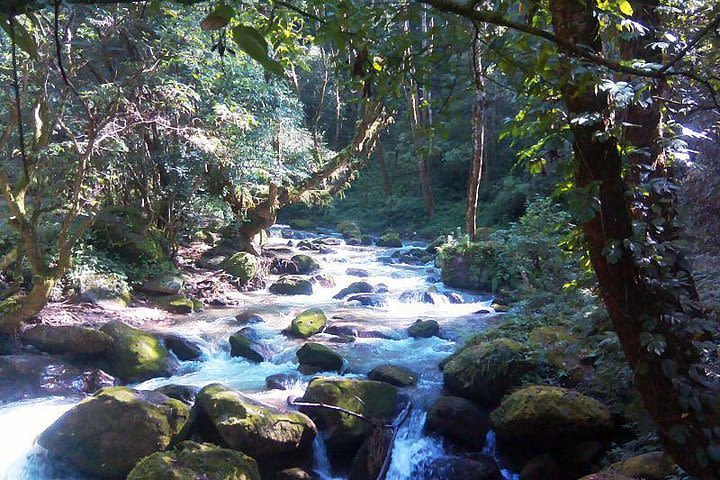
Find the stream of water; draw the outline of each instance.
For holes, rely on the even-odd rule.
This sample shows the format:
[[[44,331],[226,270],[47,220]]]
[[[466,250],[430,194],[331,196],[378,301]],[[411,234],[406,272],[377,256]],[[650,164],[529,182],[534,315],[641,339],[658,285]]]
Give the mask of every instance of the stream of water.
[[[344,245],[331,245],[329,253],[307,252],[319,262],[323,273],[333,276],[337,286],[324,288],[316,284],[312,295],[282,296],[270,294],[266,289],[245,294],[245,304],[240,308],[218,310],[182,317],[172,330],[200,343],[205,353],[202,361],[183,362],[180,371],[172,377],[153,379],[133,386],[140,389],[151,389],[170,384],[202,386],[215,382],[225,383],[264,403],[285,407],[288,395],[301,396],[311,377],[303,377],[285,390],[268,390],[264,380],[271,374],[296,372],[297,366],[295,353],[303,342],[281,334],[296,314],[310,307],[321,307],[328,315],[329,325],[352,325],[369,336],[350,343],[332,343],[333,336],[326,334],[315,335],[312,340],[326,343],[343,355],[346,362],[345,376],[362,376],[375,366],[389,363],[408,367],[421,375],[417,387],[408,391],[414,409],[399,431],[393,449],[392,463],[387,475],[388,480],[425,479],[431,462],[447,454],[442,438],[428,435],[423,431],[426,408],[442,391],[442,376],[437,364],[454,351],[465,335],[486,328],[490,316],[476,312],[488,309],[491,299],[458,291],[465,303],[423,303],[422,296],[427,290],[446,294],[453,291],[439,281],[439,271],[430,264],[418,266],[390,263],[388,257],[398,249]],[[48,397],[3,405],[0,409],[0,480],[88,480],[50,458],[35,442],[37,435],[77,402],[80,398]],[[240,328],[234,315],[248,311],[260,315],[265,322],[252,325],[270,354],[269,360],[256,365],[241,358],[230,358],[227,338]],[[332,298],[340,289],[358,280],[387,286],[385,307],[365,307]],[[406,328],[418,319],[435,319],[441,324],[442,338],[414,339],[408,336]],[[318,439],[315,445],[315,471],[324,480],[342,479],[330,467],[322,440]],[[289,241],[280,237],[281,225],[272,228],[268,247],[285,247]],[[364,270],[368,277],[360,278],[347,273],[350,268]],[[494,455],[493,438],[490,434],[486,452]],[[503,472],[506,479],[514,478],[509,472]]]

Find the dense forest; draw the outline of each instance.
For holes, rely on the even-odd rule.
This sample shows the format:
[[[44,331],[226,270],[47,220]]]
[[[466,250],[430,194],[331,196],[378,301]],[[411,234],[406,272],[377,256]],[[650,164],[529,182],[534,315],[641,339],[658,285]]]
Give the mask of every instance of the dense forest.
[[[0,479],[349,480],[644,480],[720,479],[720,148],[720,3],[709,0],[499,0],[351,1],[279,0],[0,0],[0,76],[5,86],[0,114]]]

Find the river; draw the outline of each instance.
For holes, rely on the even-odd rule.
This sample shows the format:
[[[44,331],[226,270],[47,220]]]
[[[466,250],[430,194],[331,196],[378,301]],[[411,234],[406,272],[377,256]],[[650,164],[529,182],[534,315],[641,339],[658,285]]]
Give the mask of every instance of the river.
[[[201,361],[182,362],[180,371],[172,377],[154,379],[132,386],[139,389],[150,389],[169,384],[191,385],[199,387],[215,382],[225,383],[260,401],[277,406],[284,406],[289,395],[301,396],[311,376],[301,377],[286,390],[268,390],[264,380],[271,374],[296,372],[297,366],[295,354],[302,342],[282,334],[294,316],[307,308],[318,307],[325,311],[329,325],[350,325],[365,333],[350,343],[335,343],[336,337],[324,333],[313,336],[313,340],[329,345],[344,357],[346,365],[343,375],[361,377],[375,366],[389,363],[408,367],[420,375],[418,386],[406,390],[414,409],[401,427],[393,447],[392,462],[387,475],[388,480],[402,480],[432,478],[431,465],[433,460],[451,454],[440,437],[423,432],[426,408],[442,391],[442,376],[437,364],[453,352],[466,336],[487,327],[496,316],[477,312],[489,310],[490,298],[447,288],[439,279],[439,271],[432,264],[414,265],[391,263],[390,256],[398,250],[371,246],[348,246],[342,240],[339,245],[330,245],[327,253],[293,250],[313,256],[322,265],[321,273],[331,275],[337,284],[333,287],[319,287],[316,283],[313,295],[282,296],[271,294],[265,289],[243,294],[245,303],[238,309],[212,309],[202,313],[179,317],[172,330],[197,342],[205,350]],[[35,442],[36,436],[81,398],[47,397],[8,404],[0,407],[0,474],[1,480],[90,480],[49,457]],[[251,325],[270,354],[269,361],[256,364],[229,355],[228,337],[240,328],[235,318],[236,313],[249,312],[260,315],[265,321]],[[340,289],[358,280],[387,286],[384,306],[367,307],[332,298]],[[408,336],[406,328],[418,319],[435,319],[441,324],[441,338],[413,339]],[[324,480],[343,478],[340,472],[332,472],[320,438],[315,445],[315,473]],[[267,248],[285,248],[289,243],[281,234],[284,225],[271,228]],[[463,303],[449,303],[443,295],[434,296],[437,303],[423,303],[423,294],[429,291],[445,294],[455,292],[463,298]],[[490,431],[485,451],[494,456],[493,435]],[[367,273],[367,278],[348,275],[348,269],[359,269]],[[320,235],[325,238],[340,238],[337,234],[328,231]],[[427,246],[421,243],[405,244],[402,249]],[[503,472],[506,479],[515,478],[508,472]]]

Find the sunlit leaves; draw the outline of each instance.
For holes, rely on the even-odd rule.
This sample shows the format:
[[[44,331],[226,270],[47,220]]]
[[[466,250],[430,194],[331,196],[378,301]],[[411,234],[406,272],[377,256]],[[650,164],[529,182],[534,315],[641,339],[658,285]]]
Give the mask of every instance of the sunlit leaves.
[[[13,21],[14,39],[15,43],[19,49],[23,51],[36,60],[38,57],[38,47],[30,31],[16,18],[10,19],[4,15],[0,15],[0,25],[7,35],[11,38],[11,30],[10,21]]]
[[[257,30],[250,26],[244,25],[239,25],[232,28],[232,36],[234,41],[240,48],[243,51],[260,64],[268,71],[280,77],[284,76],[284,68],[278,61],[271,58],[268,54],[268,46],[266,40]]]

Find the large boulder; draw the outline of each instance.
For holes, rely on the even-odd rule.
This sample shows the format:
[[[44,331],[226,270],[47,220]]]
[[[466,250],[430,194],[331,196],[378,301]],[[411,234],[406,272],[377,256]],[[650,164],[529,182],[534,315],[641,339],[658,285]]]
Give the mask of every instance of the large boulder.
[[[124,387],[108,387],[100,390],[65,413],[38,437],[38,443],[53,454],[69,462],[85,473],[105,478],[125,477],[139,460],[153,453],[166,448],[174,441],[189,417],[189,408],[181,402],[156,392],[137,391]]]
[[[155,377],[170,376],[177,370],[178,364],[168,351],[154,335],[127,325],[118,321],[111,321],[102,326],[100,331],[112,337],[113,341],[112,346],[106,353],[112,372],[127,382],[139,382]]]
[[[277,282],[273,283],[269,288],[269,292],[272,293],[282,295],[311,295],[313,292],[312,282],[310,280],[297,276],[288,275],[280,278]]]
[[[417,338],[429,338],[433,336],[438,336],[440,332],[440,328],[439,323],[435,320],[418,320],[408,328],[408,333],[410,337]]]
[[[34,346],[40,350],[45,352],[59,354],[71,353],[78,354],[101,354],[110,348],[113,342],[113,338],[102,332],[94,329],[78,326],[65,325],[61,326],[43,325],[38,325],[22,333],[22,340],[26,343]]]
[[[391,365],[381,365],[374,368],[368,373],[368,378],[371,380],[382,381],[397,387],[408,387],[416,384],[418,380],[418,375],[409,369],[401,366]]]
[[[253,336],[248,334],[247,328],[244,328],[230,336],[229,340],[231,357],[242,357],[254,363],[260,363],[266,360],[262,347]]]
[[[353,294],[368,293],[372,293],[374,290],[373,286],[364,281],[352,282],[349,286],[348,286],[340,290],[333,298],[337,299],[341,299],[349,295]]]
[[[169,273],[149,278],[144,281],[140,288],[144,292],[156,295],[175,295],[182,289],[184,282],[183,277]]]
[[[81,277],[79,281],[79,292],[81,300],[101,307],[108,310],[118,310],[127,307],[131,301],[131,296],[128,285],[124,278],[119,275],[112,273],[91,273]]]
[[[302,399],[304,401],[337,406],[362,415],[368,418],[388,423],[392,421],[398,409],[399,398],[397,389],[387,383],[365,380],[347,379],[315,378],[310,382]],[[300,409],[309,415],[324,432],[328,447],[333,454],[355,453],[369,434],[370,428],[367,422],[353,416],[329,409],[305,407]]]
[[[174,295],[166,295],[152,298],[158,307],[171,313],[180,314],[187,314],[203,310],[204,306],[202,302],[188,297],[181,294]]]
[[[172,451],[157,452],[141,460],[129,474],[126,480],[260,480],[260,475],[256,461],[243,453],[234,450],[224,449],[208,443],[202,444],[190,441],[183,441]]]
[[[302,312],[294,318],[290,326],[290,332],[295,336],[302,338],[308,338],[311,336],[321,332],[325,327],[327,323],[327,318],[322,309],[316,308],[312,308]]]
[[[318,343],[308,342],[299,349],[296,354],[300,365],[299,369],[301,372],[310,374],[325,371],[341,371],[343,367],[343,360],[342,356],[326,346]]]
[[[315,272],[320,269],[320,265],[315,259],[308,255],[303,254],[299,254],[292,257],[291,260],[297,266],[297,270],[299,274],[307,275]]]
[[[218,436],[223,446],[239,450],[259,460],[277,459],[287,455],[299,454],[310,448],[317,433],[314,423],[305,414],[283,411],[257,402],[245,396],[241,393],[219,384],[212,384],[205,387],[198,393],[193,410],[193,422],[207,422],[209,425],[193,425],[203,431],[211,430]]]
[[[117,253],[125,260],[136,265],[147,264],[162,264],[168,262],[167,251],[167,243],[160,232],[150,225],[148,221],[139,210],[125,207],[112,207],[102,212],[96,219],[93,225],[93,231],[99,243],[108,250]]]
[[[504,398],[499,407],[491,413],[490,420],[499,440],[509,443],[532,445],[539,450],[549,450],[559,446],[566,446],[576,444],[584,440],[608,437],[614,429],[613,417],[609,409],[598,401],[573,390],[550,386],[530,386],[516,391]]]
[[[444,364],[443,373],[445,388],[452,393],[478,402],[487,406],[494,406],[498,404],[504,395],[514,388],[520,385],[522,377],[533,369],[534,363],[528,357],[528,353],[523,345],[512,340],[502,338],[493,340],[463,349],[453,356]]]
[[[484,445],[489,423],[487,414],[470,401],[460,397],[448,396],[440,396],[428,410],[425,427],[431,431],[435,431],[452,441],[462,446],[480,450]]]
[[[246,252],[238,252],[227,258],[220,264],[221,268],[231,275],[235,277],[242,283],[246,283],[254,278],[258,270],[258,262],[256,257],[250,253]]]

